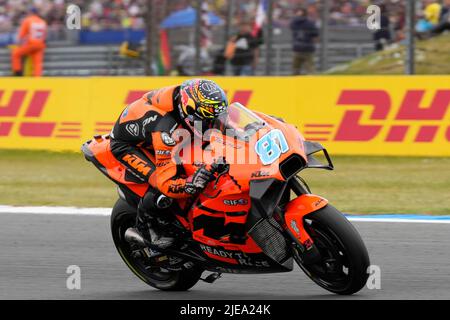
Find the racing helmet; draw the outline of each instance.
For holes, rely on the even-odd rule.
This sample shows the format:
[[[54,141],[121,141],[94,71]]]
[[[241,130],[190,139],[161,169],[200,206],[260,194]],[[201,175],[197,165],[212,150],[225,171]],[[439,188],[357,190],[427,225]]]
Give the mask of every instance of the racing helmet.
[[[226,115],[228,107],[228,101],[225,92],[213,80],[199,79],[192,79],[183,82],[180,87],[180,91],[179,112],[181,117],[194,134],[202,134],[207,130],[214,127],[214,124],[217,119]]]

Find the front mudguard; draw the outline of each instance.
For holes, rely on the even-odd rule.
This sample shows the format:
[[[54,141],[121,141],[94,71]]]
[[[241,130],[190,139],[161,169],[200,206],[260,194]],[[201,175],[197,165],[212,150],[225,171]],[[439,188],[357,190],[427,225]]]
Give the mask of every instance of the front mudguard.
[[[303,194],[288,203],[285,208],[284,218],[287,230],[293,240],[301,251],[303,256],[302,259],[306,263],[314,263],[320,256],[320,255],[312,239],[304,227],[304,217],[324,207],[328,204],[328,200],[319,196],[310,194]]]

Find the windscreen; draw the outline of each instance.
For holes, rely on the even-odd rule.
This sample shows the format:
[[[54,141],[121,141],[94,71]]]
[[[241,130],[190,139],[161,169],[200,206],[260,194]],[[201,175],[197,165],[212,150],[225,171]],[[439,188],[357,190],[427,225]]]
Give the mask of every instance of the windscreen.
[[[246,108],[238,102],[235,102],[229,105],[227,113],[217,119],[215,128],[221,130],[225,134],[230,136],[234,136],[242,140],[247,140],[258,130],[265,126],[265,122],[253,112]]]

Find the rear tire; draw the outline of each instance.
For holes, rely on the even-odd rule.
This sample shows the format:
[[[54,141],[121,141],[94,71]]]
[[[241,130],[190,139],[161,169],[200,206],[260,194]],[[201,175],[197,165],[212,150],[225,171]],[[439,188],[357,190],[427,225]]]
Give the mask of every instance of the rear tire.
[[[294,254],[295,259],[301,268],[315,283],[329,291],[337,294],[348,295],[358,292],[365,286],[368,276],[368,268],[370,264],[368,252],[359,234],[353,225],[347,220],[343,214],[331,205],[328,205],[323,208],[306,216],[305,219],[305,228],[319,250],[322,258],[320,262],[310,265],[305,265],[301,264],[298,255]]]
[[[195,266],[189,269],[184,269],[181,271],[151,271],[144,262],[131,256],[131,249],[129,243],[125,240],[124,235],[127,229],[135,224],[136,209],[131,206],[123,200],[119,199],[114,206],[111,216],[111,230],[114,243],[119,254],[125,263],[136,276],[149,285],[160,290],[171,291],[184,291],[188,290],[196,284],[199,280],[204,270]]]

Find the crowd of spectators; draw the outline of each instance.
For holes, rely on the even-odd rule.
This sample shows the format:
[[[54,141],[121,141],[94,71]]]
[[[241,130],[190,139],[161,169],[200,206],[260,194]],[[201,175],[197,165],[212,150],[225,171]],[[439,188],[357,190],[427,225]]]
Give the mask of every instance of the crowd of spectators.
[[[61,28],[64,24],[65,9],[68,4],[76,4],[81,8],[82,16],[82,26],[87,29],[96,31],[106,29],[120,29],[124,28],[143,29],[145,22],[144,17],[146,0],[0,0],[0,33],[13,31],[19,24],[28,7],[33,6],[37,7],[41,15],[47,22],[50,29]],[[329,0],[330,6],[329,25],[364,26],[366,22],[366,9],[371,4],[384,4],[389,15],[390,25],[397,30],[402,30],[404,23],[404,8],[405,0]],[[321,0],[279,0],[274,2],[273,19],[275,26],[288,27],[299,7],[306,8],[310,19],[320,22]],[[182,9],[193,4],[191,0],[154,0],[153,3],[157,9],[157,19],[161,20],[171,12]],[[235,24],[254,16],[259,0],[245,1],[234,0],[235,10],[233,17]],[[228,0],[205,0],[211,9],[224,18],[227,16],[227,8]]]
[[[78,5],[81,10],[81,25],[84,30],[98,31],[103,30],[141,29],[145,28],[145,17],[147,0],[0,0],[0,34],[14,31],[29,8],[34,7],[47,22],[50,32],[64,29],[64,19],[67,5],[72,4]],[[278,0],[273,2],[273,18],[274,28],[281,28],[290,29],[293,36],[293,49],[295,57],[293,64],[294,73],[301,73],[301,69],[306,69],[307,74],[313,72],[313,57],[321,23],[322,0]],[[382,50],[386,44],[402,41],[405,37],[405,8],[406,0],[333,0],[328,2],[330,7],[328,24],[332,26],[365,27],[368,15],[367,10],[368,6],[374,4],[380,5],[382,14],[381,25],[381,30],[375,31],[373,37],[376,50]],[[431,33],[437,33],[450,28],[450,0],[418,0],[416,33],[421,34],[418,28],[425,25]],[[234,26],[244,26],[250,30],[260,0],[243,1],[235,0],[232,18],[230,24]],[[194,0],[152,0],[155,10],[156,25],[171,13],[193,5]],[[229,0],[204,0],[208,5],[209,10],[220,16],[225,21],[228,16]],[[246,43],[247,56],[257,57],[257,47]],[[236,44],[240,44],[250,31],[246,30],[245,37],[237,33]],[[246,69],[236,67],[234,72],[240,74]],[[250,70],[255,63],[248,62],[244,64]],[[304,25],[308,26],[305,37]],[[240,49],[237,45],[237,57]],[[299,11],[300,7],[302,12],[299,18]]]
[[[143,7],[146,0],[40,0],[0,0],[0,32],[9,32],[19,25],[20,20],[22,19],[28,8],[32,6],[38,9],[39,13],[47,22],[50,29],[55,28],[60,28],[64,26],[64,20],[67,5],[74,4],[79,6],[82,14],[81,19],[83,28],[96,31],[104,29],[116,29],[127,28],[140,29],[144,28],[144,12]],[[157,5],[164,1],[153,1]]]
[[[0,0],[0,32],[12,31],[18,24],[27,8],[32,5],[38,8],[40,13],[47,21],[50,27],[62,27],[65,14],[65,7],[69,4],[75,4],[81,7],[83,28],[94,30],[128,28],[139,29],[144,27],[144,16],[146,0],[9,0]],[[366,9],[368,5],[382,1],[356,0],[332,0],[330,4],[330,25],[365,26]],[[291,20],[299,7],[307,8],[309,17],[313,20],[320,20],[320,0],[280,0],[274,2],[273,20],[275,24],[281,27],[288,27]],[[158,19],[161,19],[169,13],[192,5],[192,1],[186,0],[154,0],[153,2],[158,9]],[[235,0],[235,9],[234,20],[241,21],[255,15],[258,0],[248,1],[239,1]],[[388,9],[394,19],[400,20],[403,9],[404,0],[387,0]],[[208,0],[210,8],[223,17],[226,17],[227,0]]]
[[[55,0],[51,1],[47,0],[38,0],[34,1],[24,0],[0,0],[0,32],[10,32],[14,30],[19,26],[21,21],[27,13],[29,8],[34,4],[38,9],[40,14],[47,22],[50,26],[57,27],[62,25],[64,20],[66,3],[62,0]]]
[[[0,34],[14,32],[29,7],[33,6],[37,8],[41,16],[47,21],[50,32],[62,30],[64,26],[65,11],[68,4],[77,4],[81,10],[81,23],[84,30],[98,31],[108,29],[143,29],[145,25],[145,9],[147,0],[0,0]],[[383,26],[389,28],[389,41],[400,41],[404,38],[405,12],[405,0],[330,0],[329,26],[365,27],[367,17],[366,8],[372,4],[383,4]],[[308,18],[316,23],[320,28],[321,20],[321,10],[322,0],[274,0],[273,21],[275,27],[288,29],[299,8],[304,8],[307,12]],[[157,22],[161,21],[170,13],[193,5],[193,0],[153,0]],[[231,24],[237,26],[243,21],[250,21],[255,14],[259,0],[244,1],[234,0],[234,12]],[[229,0],[203,0],[209,4],[209,8],[225,20],[227,16]],[[418,7],[418,20],[427,7],[438,8],[433,3],[443,1],[421,0]],[[382,37],[385,37],[387,31],[385,29]]]

